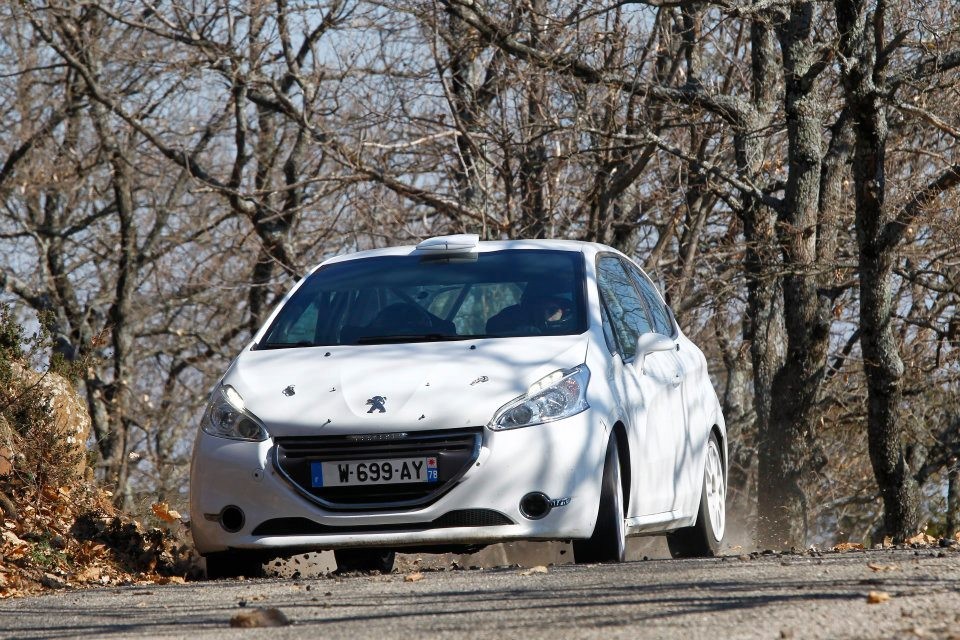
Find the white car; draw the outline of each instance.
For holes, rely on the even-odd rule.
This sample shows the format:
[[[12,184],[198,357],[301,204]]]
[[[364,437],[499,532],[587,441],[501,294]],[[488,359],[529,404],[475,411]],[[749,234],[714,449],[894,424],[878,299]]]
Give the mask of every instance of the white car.
[[[725,533],[726,441],[724,419],[701,352],[680,330],[670,310],[644,272],[622,254],[605,245],[568,241],[479,241],[475,234],[433,238],[412,246],[367,251],[332,258],[313,269],[290,292],[216,385],[196,437],[191,470],[191,530],[211,576],[254,575],[268,558],[312,550],[333,549],[340,569],[391,571],[395,550],[458,551],[511,540],[572,540],[576,562],[622,562],[627,536],[666,534],[674,556],[714,555]]]

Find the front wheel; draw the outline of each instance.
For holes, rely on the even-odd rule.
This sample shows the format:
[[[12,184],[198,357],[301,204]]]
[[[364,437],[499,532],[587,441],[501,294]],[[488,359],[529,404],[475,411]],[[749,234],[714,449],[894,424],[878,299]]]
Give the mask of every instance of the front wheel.
[[[396,552],[377,549],[343,549],[334,551],[334,555],[338,573],[352,572],[377,573],[387,574],[393,571],[395,560]]]
[[[696,522],[694,526],[681,529],[667,535],[667,541],[671,554],[675,558],[706,557],[716,556],[723,539],[725,527],[725,474],[718,440],[715,434],[711,433],[707,448],[700,503]]]
[[[575,563],[623,562],[625,558],[626,544],[626,533],[624,513],[624,496],[616,437],[611,437],[606,453],[602,481],[600,502],[597,520],[592,536],[586,540],[573,540],[574,559]]]

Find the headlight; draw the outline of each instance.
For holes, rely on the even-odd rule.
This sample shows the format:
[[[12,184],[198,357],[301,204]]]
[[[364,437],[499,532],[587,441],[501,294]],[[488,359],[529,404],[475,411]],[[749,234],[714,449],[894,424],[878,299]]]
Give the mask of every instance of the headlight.
[[[586,391],[589,379],[589,370],[584,364],[569,370],[559,370],[550,374],[532,385],[527,393],[501,407],[487,426],[493,430],[503,430],[524,427],[553,421],[569,417],[586,410],[589,406],[586,400]]]
[[[244,401],[238,392],[230,385],[222,385],[214,391],[202,419],[201,426],[204,432],[214,436],[232,439],[250,441],[263,441],[269,437],[265,428],[259,420],[245,409]]]

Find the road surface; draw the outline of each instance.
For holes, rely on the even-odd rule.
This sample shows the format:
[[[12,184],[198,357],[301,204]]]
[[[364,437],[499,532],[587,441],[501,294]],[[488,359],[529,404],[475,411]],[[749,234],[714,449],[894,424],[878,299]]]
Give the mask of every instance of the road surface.
[[[429,637],[509,640],[531,638],[680,638],[684,640],[736,638],[936,638],[960,640],[960,549],[946,549],[901,550],[793,555],[730,556],[706,560],[648,560],[615,565],[557,566],[538,571],[515,568],[475,570],[423,571],[421,580],[408,581],[409,572],[390,575],[227,581],[66,591],[39,597],[0,602],[0,638],[313,638],[375,638],[405,640]],[[260,608],[278,608],[292,624],[277,628],[234,629],[229,625],[230,618]]]

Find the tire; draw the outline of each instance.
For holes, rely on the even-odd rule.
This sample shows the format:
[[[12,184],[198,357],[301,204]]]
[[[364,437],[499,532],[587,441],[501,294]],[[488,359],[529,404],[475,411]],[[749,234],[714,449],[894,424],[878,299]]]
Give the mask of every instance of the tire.
[[[719,443],[715,434],[711,433],[707,448],[700,501],[697,520],[694,526],[680,529],[667,535],[667,541],[672,557],[677,558],[711,557],[717,555],[722,542],[725,530],[725,502],[726,492],[724,468]]]
[[[624,562],[626,549],[626,531],[624,509],[624,496],[616,437],[611,437],[606,453],[601,488],[601,494],[597,520],[592,536],[587,540],[573,540],[574,562],[578,564],[604,562],[615,563]]]
[[[265,576],[264,565],[270,559],[259,553],[238,551],[235,550],[210,554],[205,556],[206,564],[206,575],[209,580],[229,578],[236,578],[242,576],[249,578],[257,578]]]
[[[337,568],[337,573],[356,572],[389,574],[393,570],[396,554],[392,551],[385,551],[381,549],[343,549],[334,551]]]

